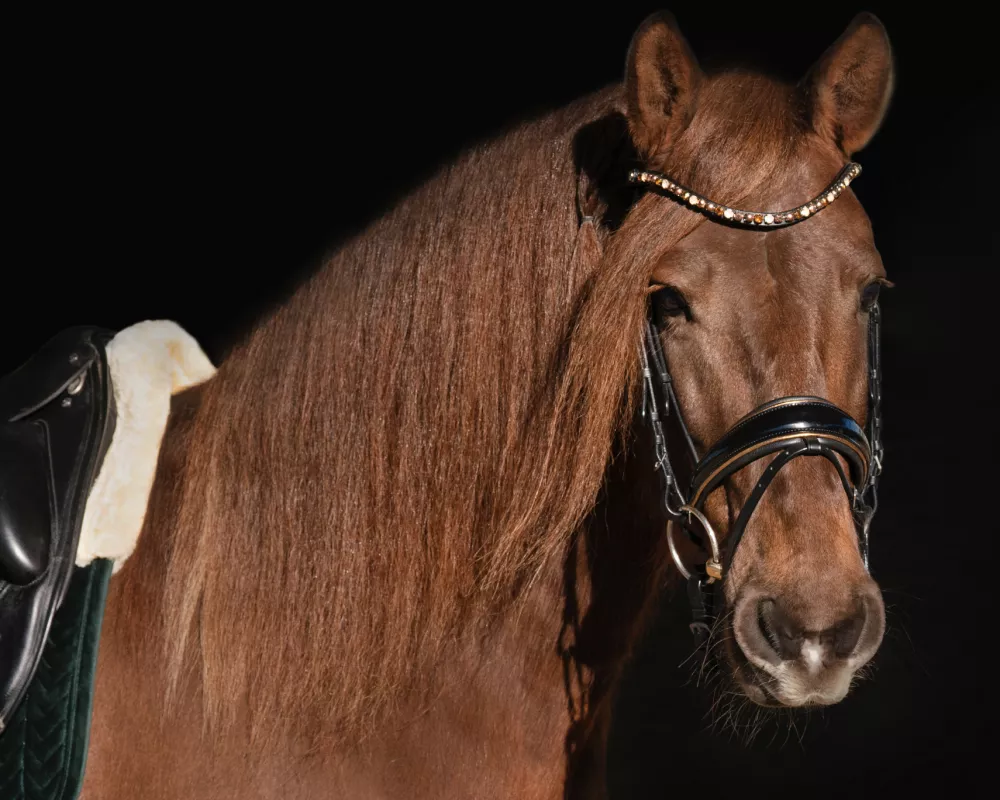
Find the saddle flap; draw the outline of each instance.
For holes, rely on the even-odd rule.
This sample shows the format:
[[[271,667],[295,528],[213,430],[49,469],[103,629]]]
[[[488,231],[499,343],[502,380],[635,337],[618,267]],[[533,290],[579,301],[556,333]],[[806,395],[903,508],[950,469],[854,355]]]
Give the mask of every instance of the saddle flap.
[[[26,586],[42,577],[49,564],[53,515],[45,427],[39,422],[0,423],[0,586],[5,582],[18,586]]]

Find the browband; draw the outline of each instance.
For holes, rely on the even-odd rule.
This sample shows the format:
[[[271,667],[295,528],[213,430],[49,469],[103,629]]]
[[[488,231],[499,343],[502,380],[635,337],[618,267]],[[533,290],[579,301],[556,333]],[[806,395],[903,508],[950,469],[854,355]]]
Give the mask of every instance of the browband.
[[[742,210],[709,200],[690,189],[674,181],[662,173],[645,170],[631,170],[629,181],[652,187],[669,197],[685,203],[691,208],[705,213],[715,221],[745,228],[772,229],[790,226],[807,219],[833,202],[861,172],[861,165],[851,161],[840,172],[834,180],[815,198],[793,209],[775,212]]]

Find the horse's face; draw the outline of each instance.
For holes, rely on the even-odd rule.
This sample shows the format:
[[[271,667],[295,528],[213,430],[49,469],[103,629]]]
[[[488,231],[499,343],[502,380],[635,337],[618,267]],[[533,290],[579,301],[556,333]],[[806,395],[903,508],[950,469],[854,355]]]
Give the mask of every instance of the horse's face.
[[[771,399],[792,395],[813,395],[829,399],[863,423],[867,412],[867,315],[885,275],[864,210],[850,190],[813,219],[783,230],[764,233],[730,228],[703,219],[688,222],[687,234],[654,256],[651,278],[660,318],[666,320],[660,332],[685,419],[702,452],[751,409]],[[891,59],[882,27],[869,19],[856,22],[824,58],[805,90],[794,90],[748,76],[703,77],[669,20],[647,23],[638,33],[630,55],[630,122],[638,148],[675,173],[693,165],[690,182],[713,199],[747,208],[790,209],[815,195],[840,171],[848,154],[870,139],[883,113],[891,84]],[[764,705],[827,705],[843,699],[857,670],[874,655],[884,632],[884,609],[878,588],[865,569],[849,504],[835,466],[823,458],[797,458],[780,471],[753,514],[724,581],[725,609],[715,635],[740,686],[749,698]],[[770,459],[763,459],[740,470],[709,498],[705,511],[718,532],[727,531]],[[648,216],[638,228],[649,231],[657,214],[676,217],[677,206],[662,197],[645,197],[636,212]],[[728,154],[754,162],[745,164],[747,194],[732,196],[724,172],[739,182],[740,163],[715,166]],[[814,104],[803,125],[795,101],[805,96]],[[660,114],[659,144],[653,145],[650,121]],[[671,120],[686,108],[683,125]]]
[[[848,194],[809,223],[766,235],[703,223],[664,256],[653,277],[667,287],[652,297],[666,319],[664,339],[682,410],[703,451],[751,409],[771,399],[793,395],[823,396],[863,421],[867,410],[867,311],[885,274],[858,200]],[[725,596],[732,613],[725,621],[729,655],[746,690],[752,698],[791,705],[833,703],[845,696],[853,673],[873,656],[883,632],[883,607],[877,588],[863,566],[850,507],[835,467],[824,458],[798,458],[781,470],[754,513],[726,577]],[[705,509],[718,530],[724,531],[739,512],[765,467],[766,459],[743,469],[710,497]],[[817,172],[804,184],[822,186],[826,175],[835,174],[839,165],[816,154]],[[793,208],[800,197],[779,190],[760,208]]]

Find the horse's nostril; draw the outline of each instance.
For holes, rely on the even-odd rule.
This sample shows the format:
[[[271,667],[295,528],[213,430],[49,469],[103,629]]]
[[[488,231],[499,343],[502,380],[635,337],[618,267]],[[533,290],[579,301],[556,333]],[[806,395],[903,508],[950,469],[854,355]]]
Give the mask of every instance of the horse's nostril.
[[[758,596],[751,595],[737,603],[734,613],[733,629],[738,646],[752,663],[759,667],[763,667],[767,664],[777,666],[782,660],[780,640],[774,614],[775,602],[768,598],[762,599]]]
[[[830,632],[833,650],[837,657],[846,658],[852,654],[857,645],[864,627],[866,616],[865,606],[862,602],[857,612],[834,627]]]
[[[830,659],[843,660],[861,655],[877,646],[882,627],[879,623],[879,608],[877,596],[862,595],[858,600],[844,606],[840,614],[830,613],[829,607],[821,603],[808,604],[801,598],[775,598],[749,599],[737,609],[739,642],[746,655],[752,659],[771,662],[804,660],[813,671],[830,663]]]
[[[884,608],[876,585],[872,584],[849,592],[824,592],[822,585],[810,591],[798,586],[785,593],[770,596],[750,588],[734,603],[732,629],[737,650],[731,651],[736,677],[752,701],[767,704],[772,696],[778,704],[790,706],[827,705],[837,702],[846,695],[856,670],[870,660],[879,646],[884,630]]]
[[[801,648],[802,640],[802,632],[794,626],[782,611],[780,606],[772,599],[766,599],[761,601],[758,607],[757,621],[764,638],[778,656],[785,661],[797,657]]]
[[[883,627],[880,623],[878,598],[864,593],[859,597],[836,605],[828,599],[824,601],[812,595],[802,594],[774,597],[748,594],[734,609],[734,633],[739,647],[751,662],[761,668],[767,669],[766,665],[777,666],[782,662],[801,662],[812,675],[849,660],[867,660],[878,645]]]
[[[772,626],[769,621],[769,612],[773,608],[774,600],[764,600],[759,604],[757,614],[757,622],[761,632],[766,640],[777,653],[779,645]]]

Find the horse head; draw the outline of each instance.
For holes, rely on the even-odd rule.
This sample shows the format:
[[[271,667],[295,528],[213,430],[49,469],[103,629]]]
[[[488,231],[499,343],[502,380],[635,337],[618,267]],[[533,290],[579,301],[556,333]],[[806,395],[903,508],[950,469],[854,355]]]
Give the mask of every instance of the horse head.
[[[665,415],[666,437],[680,439],[672,420],[683,419],[692,451],[711,461],[715,472],[707,476],[691,465],[680,479],[697,498],[667,490],[667,506],[676,523],[717,534],[721,554],[705,581],[719,587],[712,642],[747,698],[766,706],[832,705],[846,696],[854,675],[877,651],[885,628],[882,595],[867,569],[865,546],[869,516],[859,522],[857,502],[880,457],[864,436],[825,429],[814,437],[830,447],[796,439],[802,454],[827,458],[790,458],[775,431],[757,432],[735,447],[725,444],[761,417],[814,404],[859,431],[871,425],[869,353],[879,290],[887,281],[866,213],[848,186],[859,170],[849,159],[876,134],[893,90],[892,54],[885,30],[873,15],[859,15],[797,85],[787,85],[756,74],[729,71],[714,76],[703,72],[669,14],[649,17],[636,32],[628,54],[625,87],[628,129],[641,165],[633,180],[657,191],[644,192],[611,238],[604,258],[645,258],[648,268],[654,349],[662,349],[677,413]],[[816,421],[781,419],[787,442]],[[697,551],[677,536],[677,561],[695,560]],[[747,457],[769,435],[779,445]],[[679,474],[685,471],[675,449],[668,448]],[[739,212],[739,208],[774,209],[774,213]],[[685,499],[698,507],[689,512],[679,510]]]

